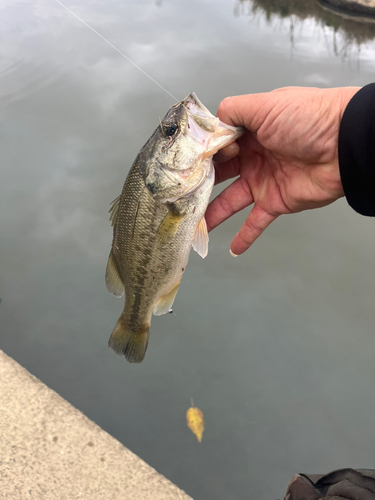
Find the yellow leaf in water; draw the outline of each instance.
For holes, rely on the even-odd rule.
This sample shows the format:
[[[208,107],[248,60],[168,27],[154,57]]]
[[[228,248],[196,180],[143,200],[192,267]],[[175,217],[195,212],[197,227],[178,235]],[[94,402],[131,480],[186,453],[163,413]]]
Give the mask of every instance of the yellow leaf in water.
[[[204,418],[203,413],[198,407],[192,407],[188,409],[186,414],[187,424],[190,429],[196,436],[198,441],[201,442],[204,429]]]

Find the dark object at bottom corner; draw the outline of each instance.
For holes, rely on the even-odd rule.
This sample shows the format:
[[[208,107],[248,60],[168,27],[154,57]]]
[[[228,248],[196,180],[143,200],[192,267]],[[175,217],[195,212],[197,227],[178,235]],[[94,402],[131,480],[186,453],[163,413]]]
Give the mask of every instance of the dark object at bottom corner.
[[[375,500],[375,470],[359,469],[358,470],[348,468],[344,469],[339,469],[324,475],[314,474],[295,474],[287,487],[287,491],[284,500]]]

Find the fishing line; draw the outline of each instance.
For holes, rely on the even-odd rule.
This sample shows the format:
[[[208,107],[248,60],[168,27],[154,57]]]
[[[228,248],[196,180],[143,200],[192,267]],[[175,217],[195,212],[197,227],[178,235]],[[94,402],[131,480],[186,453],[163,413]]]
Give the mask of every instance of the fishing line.
[[[180,101],[176,98],[167,90],[160,84],[135,63],[127,56],[116,47],[103,36],[99,33],[87,23],[72,11],[58,0],[54,0],[59,4],[91,30],[108,44],[128,61],[146,76],[163,90],[168,94],[176,101]]]

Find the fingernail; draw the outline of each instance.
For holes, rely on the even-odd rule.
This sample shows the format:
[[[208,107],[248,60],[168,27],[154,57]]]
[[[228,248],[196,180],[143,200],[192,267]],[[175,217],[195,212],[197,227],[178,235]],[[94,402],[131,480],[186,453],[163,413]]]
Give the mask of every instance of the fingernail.
[[[228,147],[232,149],[236,152],[240,151],[238,150],[240,149],[236,146],[232,144],[231,143]]]
[[[231,249],[229,251],[231,256],[233,257],[237,257],[238,255],[233,253]]]
[[[231,157],[238,154],[239,150],[238,148],[232,145],[230,145],[219,152],[225,157]],[[225,154],[226,151],[229,154]],[[230,150],[232,151],[229,151]]]

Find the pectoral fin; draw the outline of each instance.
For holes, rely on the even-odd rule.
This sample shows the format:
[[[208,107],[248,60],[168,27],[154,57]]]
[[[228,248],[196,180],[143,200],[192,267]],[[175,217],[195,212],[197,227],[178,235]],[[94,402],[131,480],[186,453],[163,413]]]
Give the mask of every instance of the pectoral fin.
[[[209,240],[207,226],[204,215],[199,223],[197,227],[192,245],[193,249],[203,258],[207,257],[208,251],[208,242]]]
[[[113,248],[110,253],[107,265],[106,272],[105,280],[108,291],[117,297],[121,297],[124,293],[124,285],[120,277],[117,266],[115,257],[113,253]]]
[[[180,285],[181,279],[173,288],[172,290],[160,298],[153,310],[153,314],[157,316],[160,315],[167,313],[167,312],[171,311],[172,307],[174,301]]]

